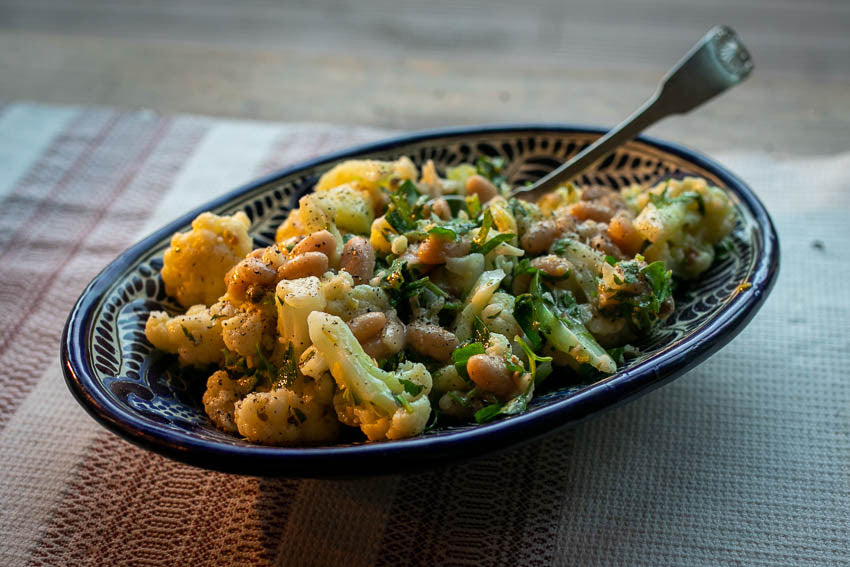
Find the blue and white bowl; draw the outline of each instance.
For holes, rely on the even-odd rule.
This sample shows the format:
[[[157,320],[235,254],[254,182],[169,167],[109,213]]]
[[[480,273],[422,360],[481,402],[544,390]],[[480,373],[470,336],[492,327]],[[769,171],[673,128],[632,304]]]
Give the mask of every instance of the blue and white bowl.
[[[686,175],[701,176],[728,192],[739,215],[730,250],[709,269],[698,282],[676,296],[676,312],[641,345],[643,354],[624,365],[615,375],[583,384],[551,377],[544,393],[535,397],[526,413],[484,425],[467,425],[435,430],[413,439],[376,443],[355,442],[310,448],[287,448],[255,445],[216,429],[205,415],[198,396],[187,395],[185,385],[169,378],[166,360],[154,354],[143,333],[149,311],[179,308],[166,294],[159,273],[164,252],[174,231],[186,230],[197,213],[207,210],[223,215],[242,210],[251,218],[255,246],[271,245],[276,230],[300,196],[310,191],[318,176],[340,160],[354,158],[393,159],[407,154],[419,165],[432,158],[439,169],[473,160],[480,154],[505,158],[508,178],[514,185],[537,179],[596,139],[603,130],[565,125],[522,125],[453,129],[407,135],[318,158],[265,177],[190,212],[124,252],[89,284],[71,311],[63,333],[61,356],[67,384],[81,405],[103,425],[133,443],[189,464],[225,471],[259,475],[315,476],[350,476],[403,471],[482,454],[571,425],[645,393],[683,374],[729,342],[752,318],[768,294],[778,273],[779,251],[776,231],[762,203],[739,178],[708,158],[677,145],[646,138],[629,143],[581,177],[578,182],[615,187]]]

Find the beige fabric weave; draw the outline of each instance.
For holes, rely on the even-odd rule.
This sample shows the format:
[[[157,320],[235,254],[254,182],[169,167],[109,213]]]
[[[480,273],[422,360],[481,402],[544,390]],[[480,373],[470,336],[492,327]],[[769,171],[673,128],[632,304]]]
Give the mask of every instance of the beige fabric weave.
[[[94,423],[69,395],[58,364],[59,337],[67,312],[88,281],[122,249],[184,210],[279,166],[385,135],[376,130],[308,124],[268,124],[17,103],[0,108],[0,369],[0,565],[719,565],[847,565],[850,557],[850,296],[844,291],[850,278],[850,152],[815,159],[779,160],[767,156],[730,154],[718,158],[757,189],[774,217],[782,240],[782,272],[772,296],[751,325],[725,349],[677,382],[571,430],[495,455],[416,474],[354,480],[287,480],[230,476],[181,465],[128,444]],[[15,133],[31,123],[26,137]]]

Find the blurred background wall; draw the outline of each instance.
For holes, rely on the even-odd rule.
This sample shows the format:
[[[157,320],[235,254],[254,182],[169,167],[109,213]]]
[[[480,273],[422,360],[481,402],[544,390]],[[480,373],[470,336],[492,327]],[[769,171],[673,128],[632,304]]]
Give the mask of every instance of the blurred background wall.
[[[741,147],[799,154],[836,152],[850,148],[850,2],[843,0],[605,0],[580,2],[556,0],[497,0],[406,2],[387,0],[325,0],[278,2],[267,0],[0,0],[0,99],[113,106],[266,120],[313,121],[369,125],[405,130],[487,122],[564,121],[610,125],[618,121],[650,95],[664,72],[715,23],[728,23],[741,34],[757,65],[751,80],[689,117],[669,120],[650,131],[708,151]]]

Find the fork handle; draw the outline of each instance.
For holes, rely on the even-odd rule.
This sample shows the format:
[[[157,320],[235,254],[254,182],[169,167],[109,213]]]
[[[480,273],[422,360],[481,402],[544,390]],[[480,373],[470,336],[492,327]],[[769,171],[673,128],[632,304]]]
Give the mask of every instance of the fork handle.
[[[655,95],[625,120],[578,154],[536,182],[532,186],[518,190],[516,194],[526,199],[536,199],[569,181],[626,142],[634,138],[641,132],[659,120],[671,114],[660,102],[660,98]]]
[[[734,31],[726,26],[715,26],[666,74],[656,93],[627,119],[571,159],[530,186],[516,189],[513,195],[533,200],[569,181],[591,165],[659,120],[672,114],[686,113],[746,78],[752,70],[753,64],[750,55]]]

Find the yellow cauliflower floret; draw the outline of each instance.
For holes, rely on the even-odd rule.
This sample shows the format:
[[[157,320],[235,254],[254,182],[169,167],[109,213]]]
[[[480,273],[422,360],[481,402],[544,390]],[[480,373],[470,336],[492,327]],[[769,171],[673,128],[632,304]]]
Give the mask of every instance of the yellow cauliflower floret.
[[[185,314],[171,317],[166,312],[160,311],[151,312],[145,327],[146,336],[153,346],[161,350],[178,355],[180,364],[200,366],[220,362],[225,345],[222,339],[221,318],[211,318],[210,308],[203,305],[194,305],[187,310]]]
[[[317,193],[345,184],[354,183],[360,188],[371,196],[374,202],[379,202],[380,197],[380,187],[403,180],[415,181],[418,176],[417,168],[408,157],[404,156],[394,161],[364,160],[349,160],[337,165],[321,176],[315,188]]]
[[[468,178],[478,173],[476,168],[474,165],[467,163],[462,163],[455,167],[450,167],[446,168],[446,175],[448,180],[454,182],[460,187],[464,187]]]
[[[422,168],[421,176],[419,184],[420,190],[434,197],[438,197],[442,195],[462,193],[465,185],[456,179],[448,178],[440,178],[433,160],[429,159]],[[464,173],[455,170],[454,173],[456,178]]]
[[[355,184],[344,184],[316,194],[320,206],[339,229],[350,232],[364,235],[369,233],[371,225],[374,219],[374,198],[368,193],[359,191]]]
[[[518,233],[518,228],[516,220],[506,200],[502,197],[496,197],[490,201],[488,208],[492,215],[496,230],[500,233],[509,233],[516,236]],[[516,238],[510,242],[516,243]]]
[[[249,388],[253,381],[247,380],[232,380],[225,370],[218,370],[209,377],[202,400],[206,414],[218,428],[228,432],[234,433],[238,430],[234,417],[235,403],[240,400],[249,392]]]
[[[316,194],[312,193],[304,196],[299,201],[298,207],[292,210],[283,224],[278,227],[275,238],[277,243],[281,243],[294,236],[305,236],[317,231],[326,230],[338,234],[337,228],[332,227],[332,219],[326,212]]]
[[[398,235],[386,219],[385,216],[380,216],[373,221],[370,230],[370,244],[379,254],[388,254],[392,252],[392,242]]]
[[[267,392],[256,392],[249,394],[242,400],[235,403],[234,417],[239,433],[252,442],[274,445],[307,445],[333,441],[337,438],[339,431],[339,424],[332,405],[335,387],[331,377],[326,374],[319,379],[315,379],[300,377],[291,387],[280,387]]]
[[[251,251],[252,240],[247,231],[251,223],[246,214],[241,211],[232,216],[220,216],[207,212],[201,214],[193,221],[191,231],[184,233],[177,233],[172,237],[170,246],[164,254],[164,264],[161,272],[167,293],[185,307],[200,304],[209,305],[216,301],[225,291],[224,277],[228,271]]]
[[[276,314],[275,309],[269,305],[257,304],[245,302],[239,311],[231,317],[222,320],[221,324],[223,341],[227,349],[242,356],[256,356],[258,344],[264,351],[273,350],[275,345],[275,336]]]
[[[338,229],[359,234],[368,234],[374,218],[374,199],[370,194],[359,190],[354,184],[346,184],[320,192],[306,195],[300,199],[298,208],[292,210],[285,221],[276,231],[276,242],[281,243],[294,236],[306,235],[319,230],[328,230],[338,236]]]
[[[542,196],[537,203],[544,215],[550,215],[556,210],[560,208],[577,202],[581,200],[582,191],[571,183],[559,187],[553,191]]]
[[[693,279],[710,266],[714,258],[714,246],[733,230],[735,222],[734,208],[728,197],[720,188],[710,186],[703,178],[688,177],[682,180],[670,180],[660,183],[646,191],[637,192],[633,187],[623,191],[628,203],[640,212],[633,223],[635,228],[648,244],[642,253],[648,262],[660,260],[678,276]]]

